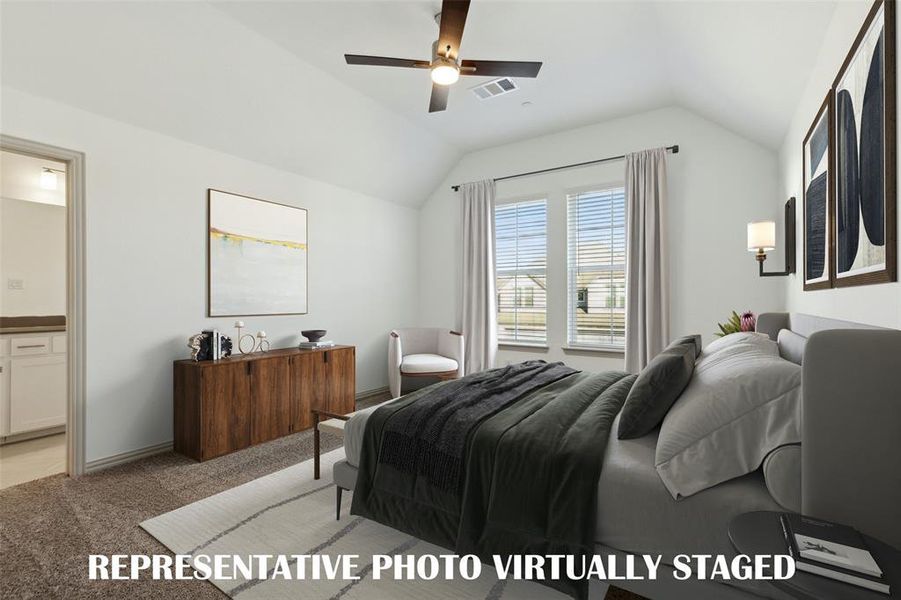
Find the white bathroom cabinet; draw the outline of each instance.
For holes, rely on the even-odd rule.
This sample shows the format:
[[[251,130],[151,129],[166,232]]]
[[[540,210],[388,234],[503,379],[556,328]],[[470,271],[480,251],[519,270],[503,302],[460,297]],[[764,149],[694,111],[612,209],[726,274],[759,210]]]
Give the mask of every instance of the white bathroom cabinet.
[[[9,436],[57,427],[66,423],[67,370],[66,353],[66,332],[43,333],[7,334],[0,337],[0,436]]]

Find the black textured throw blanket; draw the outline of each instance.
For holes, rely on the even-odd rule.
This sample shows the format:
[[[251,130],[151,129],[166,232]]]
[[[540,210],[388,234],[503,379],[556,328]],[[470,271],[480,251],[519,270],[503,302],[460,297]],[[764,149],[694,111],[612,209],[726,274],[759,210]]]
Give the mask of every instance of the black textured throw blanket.
[[[387,422],[379,458],[379,463],[388,464],[404,473],[422,475],[429,483],[442,489],[452,490],[459,486],[466,439],[473,429],[485,419],[533,391],[577,372],[561,363],[547,363],[538,359],[470,375],[435,388],[417,401],[416,409],[397,413]]]
[[[560,554],[586,558],[594,553],[598,479],[611,427],[636,377],[618,370],[595,374],[572,372],[554,380],[555,365],[525,364],[481,374],[483,387],[499,390],[500,397],[532,377],[546,377],[550,380],[521,395],[494,400],[494,408],[480,407],[473,393],[469,407],[461,407],[448,418],[434,403],[446,406],[462,381],[441,383],[413,393],[374,411],[367,420],[351,513],[369,518],[461,554],[474,554],[492,565],[492,555],[535,554],[543,555]],[[421,460],[390,448],[389,437],[431,444],[431,450],[459,460],[458,484],[447,486],[447,480],[434,475],[442,469],[426,467],[433,459]],[[563,579],[541,581],[574,597],[587,599],[588,581]],[[457,418],[464,423],[451,424]]]

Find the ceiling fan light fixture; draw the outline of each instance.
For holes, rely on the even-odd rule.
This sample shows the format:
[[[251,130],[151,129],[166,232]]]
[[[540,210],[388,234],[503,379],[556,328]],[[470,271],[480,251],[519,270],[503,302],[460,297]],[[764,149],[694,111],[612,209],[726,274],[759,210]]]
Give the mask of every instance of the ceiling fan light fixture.
[[[456,83],[459,78],[459,67],[451,62],[438,62],[432,66],[430,75],[432,80],[435,84],[447,86]]]
[[[489,78],[501,78],[485,85],[493,85],[507,92],[517,88],[510,77],[536,78],[542,65],[542,62],[480,60],[460,60],[459,51],[471,0],[442,0],[440,13],[434,17],[438,25],[438,39],[433,42],[430,61],[404,58],[350,54],[343,55],[348,65],[360,65],[414,69],[429,69],[432,86],[429,102],[429,113],[444,111],[447,107],[450,86],[458,82],[461,75]],[[505,81],[509,87],[503,87]],[[498,95],[501,91],[489,95]],[[477,93],[480,98],[485,97]]]
[[[57,189],[58,185],[57,173],[50,169],[45,167],[42,170],[40,178],[40,187],[45,190],[49,190],[53,191]]]

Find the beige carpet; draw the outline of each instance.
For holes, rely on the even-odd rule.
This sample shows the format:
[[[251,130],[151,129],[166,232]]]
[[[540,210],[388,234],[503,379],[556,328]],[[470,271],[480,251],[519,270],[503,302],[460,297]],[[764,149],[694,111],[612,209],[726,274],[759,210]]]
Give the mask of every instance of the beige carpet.
[[[91,598],[114,599],[222,599],[227,598],[210,582],[194,581],[169,582],[148,580],[92,582],[87,579],[87,555],[93,553],[153,554],[168,553],[167,549],[139,527],[140,522],[293,465],[312,456],[312,433],[307,431],[200,464],[174,453],[166,453],[113,468],[75,480],[59,475],[0,490],[0,598],[19,599]],[[340,440],[323,434],[323,450],[332,450],[340,445]]]
[[[153,580],[92,582],[87,579],[87,554],[142,554],[167,553],[168,549],[139,527],[140,522],[312,458],[313,440],[312,431],[305,431],[203,463],[170,452],[136,461],[76,479],[60,475],[33,481],[0,491],[0,599],[88,598],[141,600],[145,599],[226,599],[214,585],[204,581],[162,582]],[[357,409],[375,405],[390,398],[387,392],[358,400]],[[340,447],[340,439],[324,433],[322,437],[323,453]]]

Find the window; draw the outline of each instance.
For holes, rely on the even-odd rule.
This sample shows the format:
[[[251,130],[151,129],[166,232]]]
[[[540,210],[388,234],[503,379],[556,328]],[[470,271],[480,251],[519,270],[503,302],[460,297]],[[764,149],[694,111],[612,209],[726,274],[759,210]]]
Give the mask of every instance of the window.
[[[546,330],[547,296],[546,292],[547,242],[547,204],[544,199],[497,205],[495,210],[497,317],[499,342],[544,344],[547,340]]]
[[[623,187],[567,195],[568,251],[567,256],[568,278],[568,343],[574,346],[623,348],[625,340],[625,296],[626,292],[625,271],[625,197]]]

